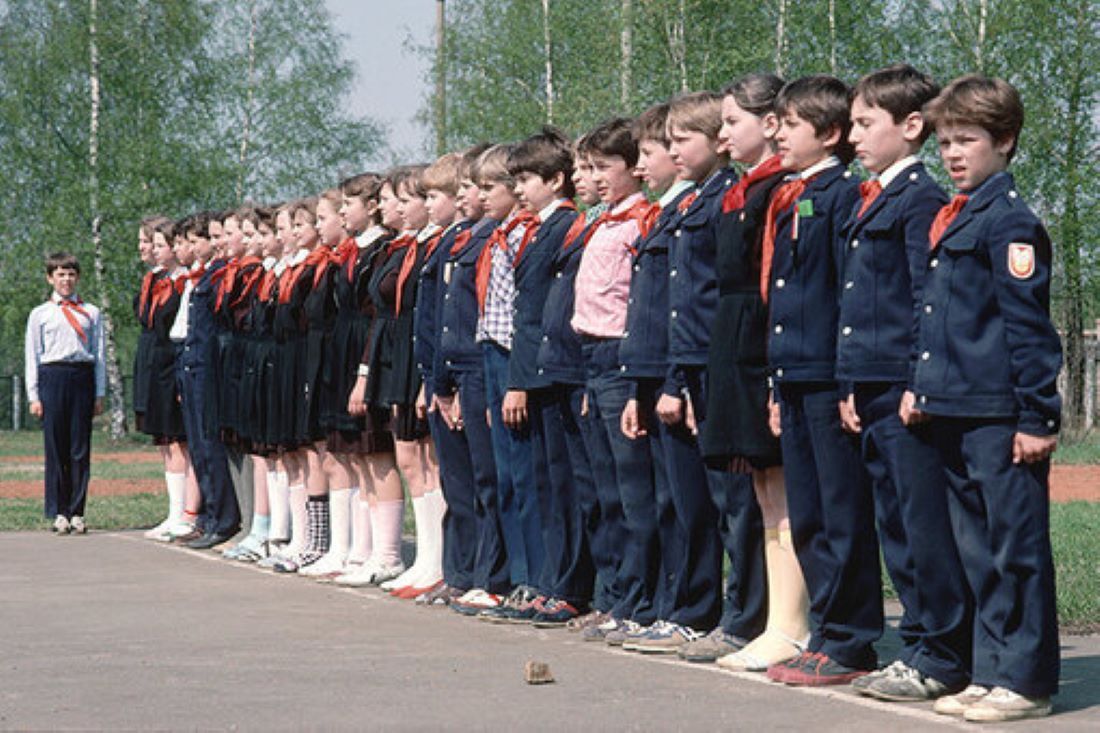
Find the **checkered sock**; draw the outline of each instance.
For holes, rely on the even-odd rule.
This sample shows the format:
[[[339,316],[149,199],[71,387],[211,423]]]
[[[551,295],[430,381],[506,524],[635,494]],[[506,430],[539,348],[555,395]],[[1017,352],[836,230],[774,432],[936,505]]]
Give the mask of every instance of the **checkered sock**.
[[[307,544],[305,548],[299,555],[298,567],[305,567],[319,560],[329,550],[330,529],[329,496],[325,494],[318,496],[310,496],[307,500],[308,527]]]

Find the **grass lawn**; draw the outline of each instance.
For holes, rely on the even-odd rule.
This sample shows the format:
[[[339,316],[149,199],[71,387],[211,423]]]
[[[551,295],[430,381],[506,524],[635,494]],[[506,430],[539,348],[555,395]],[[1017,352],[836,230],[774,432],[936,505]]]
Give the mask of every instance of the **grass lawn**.
[[[41,455],[44,450],[41,432],[36,430],[0,431],[0,457],[12,456]],[[94,429],[92,435],[92,459],[98,454],[125,452],[145,449],[154,450],[150,438],[146,435],[132,432],[118,442],[112,441],[102,429]]]

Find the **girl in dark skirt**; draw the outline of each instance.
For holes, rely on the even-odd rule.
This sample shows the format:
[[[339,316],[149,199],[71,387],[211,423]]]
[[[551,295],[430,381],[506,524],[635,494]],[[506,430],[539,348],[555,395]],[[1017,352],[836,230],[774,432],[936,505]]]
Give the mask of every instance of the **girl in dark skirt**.
[[[153,335],[140,369],[148,379],[148,392],[143,420],[143,432],[152,436],[160,451],[165,469],[165,478],[169,499],[169,514],[166,520],[149,532],[152,538],[166,542],[181,525],[189,461],[186,449],[186,439],[176,379],[176,365],[177,347],[168,336],[180,306],[180,296],[186,281],[186,271],[179,265],[173,248],[174,224],[166,219],[154,228],[152,253],[155,263],[165,274],[155,280],[148,298],[146,322]]]
[[[149,382],[149,372],[144,367],[155,336],[148,322],[148,310],[154,283],[167,274],[154,261],[152,249],[154,227],[169,220],[161,216],[151,216],[143,219],[139,227],[138,249],[141,262],[147,269],[139,291],[134,298],[133,305],[136,319],[141,327],[136,349],[132,373],[132,405],[135,415],[135,425],[137,430],[141,431],[148,398]]]
[[[331,249],[322,242],[317,227],[318,198],[308,198],[297,202],[292,211],[293,230],[298,250],[280,283],[279,303],[276,312],[276,324],[287,339],[283,380],[278,391],[291,409],[281,422],[288,435],[287,444],[297,445],[297,459],[306,487],[308,522],[305,547],[294,556],[277,562],[273,567],[277,572],[294,573],[320,560],[329,550],[330,528],[329,482],[323,466],[324,448],[319,420],[318,392],[323,355],[330,338],[334,314],[331,291]]]
[[[384,179],[374,174],[363,174],[342,182],[341,218],[354,249],[349,248],[340,260],[341,268],[335,279],[337,318],[330,359],[323,421],[329,431],[327,443],[332,459],[347,466],[357,478],[359,490],[353,493],[351,504],[353,542],[343,573],[335,579],[338,583],[353,586],[385,581],[400,573],[400,537],[393,534],[392,516],[400,516],[403,510],[402,488],[395,461],[393,436],[388,429],[388,415],[384,408],[374,405],[358,416],[349,413],[349,399],[357,375],[360,358],[368,343],[374,314],[368,286],[375,268],[383,259],[391,230],[382,225],[379,199]],[[398,498],[379,502],[379,494]]]
[[[778,412],[769,393],[766,364],[767,310],[761,290],[761,243],[771,194],[784,177],[773,142],[779,124],[772,105],[783,83],[771,74],[746,76],[727,87],[722,105],[723,126],[718,136],[733,160],[749,167],[742,179],[726,193],[718,226],[717,265],[720,296],[708,364],[708,418],[699,441],[705,457],[713,466],[752,473],[755,493],[763,515],[768,589],[768,613],[765,631],[740,651],[721,657],[717,663],[729,669],[760,671],[799,654],[809,633],[807,588],[792,544],[778,440]]]

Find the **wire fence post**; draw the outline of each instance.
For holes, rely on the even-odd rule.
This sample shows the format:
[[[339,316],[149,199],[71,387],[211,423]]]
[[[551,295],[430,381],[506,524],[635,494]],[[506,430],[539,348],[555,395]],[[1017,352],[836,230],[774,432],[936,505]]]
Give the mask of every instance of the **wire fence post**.
[[[22,429],[22,415],[23,411],[22,398],[23,389],[22,384],[22,378],[18,375],[12,375],[12,398],[11,402],[12,412],[12,431],[18,431]]]

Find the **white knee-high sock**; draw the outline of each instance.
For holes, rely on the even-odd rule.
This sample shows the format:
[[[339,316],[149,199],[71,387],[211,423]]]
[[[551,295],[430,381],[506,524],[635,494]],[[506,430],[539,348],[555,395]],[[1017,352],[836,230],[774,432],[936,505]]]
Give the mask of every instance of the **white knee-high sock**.
[[[328,553],[342,565],[350,549],[351,529],[351,499],[353,489],[332,489],[329,493],[330,521],[330,543]]]
[[[429,564],[428,553],[429,537],[431,533],[430,526],[430,508],[426,496],[412,497],[412,503],[415,519],[416,541],[416,555],[413,565],[397,578],[381,585],[383,589],[399,588],[411,586],[420,587],[420,578],[424,576]]]
[[[420,586],[432,585],[443,578],[443,552],[444,548],[443,525],[443,520],[447,507],[442,490],[437,489],[426,493],[423,497],[427,500],[428,510],[428,527],[429,531],[425,571],[420,580]]]
[[[372,551],[372,539],[370,506],[366,493],[360,489],[356,489],[351,500],[352,512],[352,547],[347,560],[349,564],[357,564],[365,562],[370,558]]]
[[[285,554],[293,556],[305,549],[307,543],[308,525],[308,511],[306,507],[307,496],[304,484],[299,483],[288,488],[291,524],[291,541]]]
[[[288,478],[286,473],[282,471],[268,471],[267,476],[267,481],[270,512],[270,522],[269,535],[274,540],[285,541],[290,538],[290,512]]]
[[[380,501],[376,503],[371,513],[371,520],[374,555],[380,564],[387,566],[397,565],[401,560],[401,536],[404,512],[404,500],[398,500]]]
[[[165,478],[169,501],[169,510],[167,521],[173,524],[178,523],[182,518],[184,506],[186,487],[187,473],[165,472]]]

